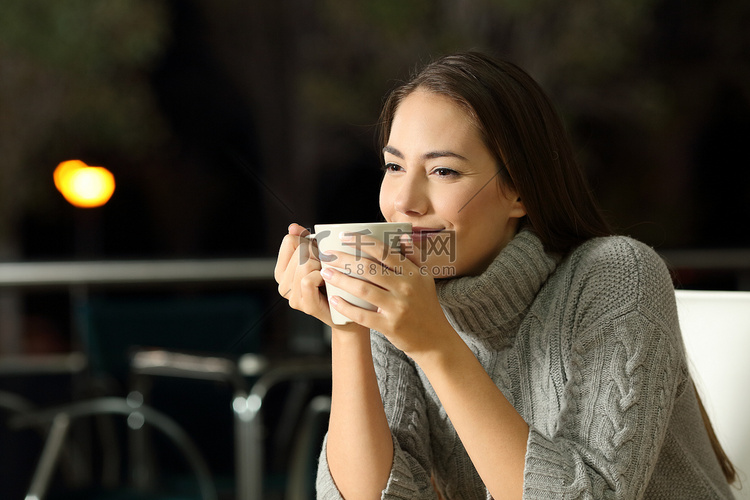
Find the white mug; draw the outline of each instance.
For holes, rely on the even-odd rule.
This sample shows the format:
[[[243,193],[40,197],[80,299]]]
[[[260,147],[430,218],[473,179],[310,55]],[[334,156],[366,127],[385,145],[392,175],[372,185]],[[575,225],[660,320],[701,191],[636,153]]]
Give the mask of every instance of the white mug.
[[[356,251],[353,245],[357,243],[357,235],[366,235],[384,242],[386,251],[400,253],[400,237],[404,234],[412,234],[412,223],[396,223],[380,222],[374,223],[318,224],[314,227],[315,233],[306,237],[317,241],[318,252],[325,254],[333,250],[347,253],[358,257],[358,262],[355,267],[346,269],[337,267],[335,261],[327,261],[325,257],[321,258],[321,266],[325,268],[332,267],[352,276],[366,280],[369,273],[380,269],[371,267],[376,265],[360,252]],[[359,307],[370,310],[378,309],[368,302],[362,300],[339,288],[326,283],[326,292],[328,297],[338,296]],[[330,306],[332,320],[335,325],[344,325],[353,321]],[[343,242],[340,238],[341,233],[352,233],[355,237],[355,242]]]

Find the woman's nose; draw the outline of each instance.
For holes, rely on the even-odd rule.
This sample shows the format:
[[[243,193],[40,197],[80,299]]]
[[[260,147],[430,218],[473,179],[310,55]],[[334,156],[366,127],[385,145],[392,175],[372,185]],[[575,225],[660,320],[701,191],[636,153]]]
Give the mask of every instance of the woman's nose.
[[[429,204],[426,188],[418,179],[404,179],[401,185],[394,202],[394,206],[397,211],[403,214],[412,216],[417,215],[422,215],[427,212]]]

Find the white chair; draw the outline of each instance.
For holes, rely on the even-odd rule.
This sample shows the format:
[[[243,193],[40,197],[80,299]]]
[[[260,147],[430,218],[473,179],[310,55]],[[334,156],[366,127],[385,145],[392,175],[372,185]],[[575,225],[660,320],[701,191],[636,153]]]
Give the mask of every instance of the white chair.
[[[733,487],[736,499],[750,499],[750,292],[677,290],[676,295],[677,306],[681,329],[686,347],[692,375],[715,431],[725,451],[735,466],[743,487],[740,491]]]

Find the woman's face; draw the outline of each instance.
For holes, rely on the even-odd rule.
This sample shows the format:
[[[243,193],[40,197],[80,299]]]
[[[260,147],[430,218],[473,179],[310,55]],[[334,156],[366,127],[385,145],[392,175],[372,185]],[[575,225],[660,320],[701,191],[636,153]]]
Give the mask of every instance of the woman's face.
[[[395,113],[387,146],[383,149],[386,169],[380,192],[380,208],[386,220],[392,222],[410,222],[413,226],[414,251],[419,253],[422,268],[437,278],[480,274],[515,234],[519,217],[525,216],[525,210],[516,193],[509,189],[499,187],[497,163],[481,139],[479,131],[465,111],[451,100],[441,95],[418,89],[402,100]]]

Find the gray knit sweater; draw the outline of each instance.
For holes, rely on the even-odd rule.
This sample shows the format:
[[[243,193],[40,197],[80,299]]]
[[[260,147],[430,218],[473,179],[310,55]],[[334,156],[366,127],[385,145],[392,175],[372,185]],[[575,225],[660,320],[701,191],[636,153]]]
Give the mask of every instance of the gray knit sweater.
[[[670,277],[660,258],[648,247],[627,237],[598,238],[581,245],[561,262],[545,253],[537,236],[523,230],[506,247],[482,275],[438,281],[438,294],[446,316],[500,389],[530,426],[524,476],[524,498],[701,499],[732,498],[704,429],[687,368]],[[374,364],[394,445],[394,461],[383,499],[435,499],[432,475],[446,500],[491,498],[422,369],[374,330],[371,334]],[[318,498],[341,499],[328,468],[324,444],[318,468]]]

